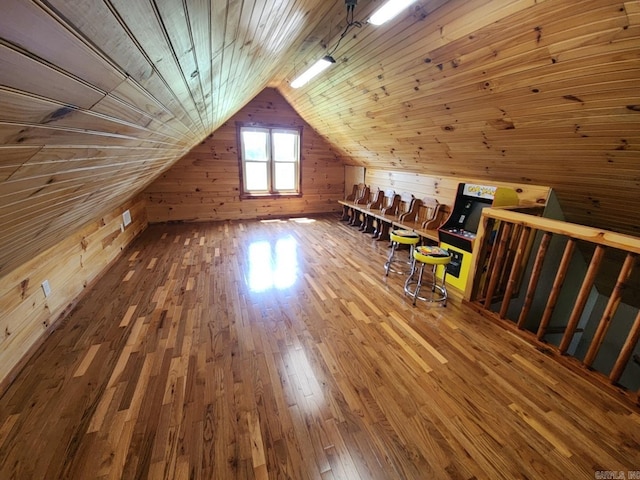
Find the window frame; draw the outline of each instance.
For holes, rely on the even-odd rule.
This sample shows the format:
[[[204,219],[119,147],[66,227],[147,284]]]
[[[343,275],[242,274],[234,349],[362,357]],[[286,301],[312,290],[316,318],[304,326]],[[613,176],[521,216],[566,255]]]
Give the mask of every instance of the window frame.
[[[302,197],[302,162],[303,158],[302,154],[303,130],[302,126],[291,126],[279,124],[273,124],[236,122],[237,149],[239,166],[240,194],[240,199],[263,198]],[[244,159],[244,145],[242,135],[243,129],[268,130],[267,143],[267,190],[263,191],[248,190],[246,187],[246,173],[245,164],[251,162]],[[273,152],[272,143],[273,133],[279,132],[293,132],[297,133],[297,162],[283,162],[286,163],[294,163],[295,169],[295,178],[296,188],[293,190],[276,190],[274,185],[275,181],[275,168],[277,163],[273,157]]]

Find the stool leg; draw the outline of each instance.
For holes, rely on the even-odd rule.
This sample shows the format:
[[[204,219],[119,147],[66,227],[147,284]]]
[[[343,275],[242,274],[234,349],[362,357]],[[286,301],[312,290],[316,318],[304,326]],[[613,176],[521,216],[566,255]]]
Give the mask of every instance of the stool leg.
[[[358,229],[361,231],[364,231],[369,220],[369,215],[365,214],[363,214],[363,220],[362,220]]]
[[[419,275],[418,280],[415,291],[414,290],[413,301],[413,306],[416,306],[416,302],[418,297],[419,291],[422,285],[422,280],[424,269],[424,263],[421,263]]]
[[[391,251],[388,258],[387,262],[385,264],[385,276],[388,276],[389,272],[390,266],[394,258],[396,247],[398,245],[396,242],[392,242],[391,247]]]
[[[373,216],[369,215],[366,216],[366,221],[362,230],[365,233],[372,233],[374,229],[373,224]]]
[[[448,293],[446,289],[446,281],[447,269],[447,265],[445,265],[444,268],[442,283],[443,293],[444,298],[443,301],[443,307],[446,307],[447,305]]]
[[[349,217],[348,212],[348,207],[345,205],[343,205],[343,209],[341,218],[340,219],[341,221],[345,221],[348,220]]]
[[[381,222],[381,223],[378,236],[376,238],[377,241],[385,241],[389,239],[389,233],[390,225],[385,222]]]
[[[415,273],[416,269],[416,262],[412,255],[412,260],[410,270],[410,272],[406,280],[404,285],[404,289],[405,293],[410,294],[409,287],[409,286],[413,281],[413,277]]]
[[[413,275],[416,269],[416,261],[413,255],[414,250],[416,245],[410,244],[409,257],[410,260],[409,265],[410,265],[409,269],[410,273],[407,281],[405,286],[408,285],[409,280],[413,280]]]
[[[434,264],[432,267],[432,281],[433,279],[432,286],[432,292],[433,294],[436,290],[437,280],[436,271],[437,273],[437,265]]]

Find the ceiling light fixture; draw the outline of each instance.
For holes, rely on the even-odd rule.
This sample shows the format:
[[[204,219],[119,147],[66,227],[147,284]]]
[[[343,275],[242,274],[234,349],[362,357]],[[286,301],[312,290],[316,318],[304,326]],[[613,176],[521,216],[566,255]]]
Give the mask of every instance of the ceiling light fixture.
[[[362,23],[354,20],[354,10],[358,0],[345,0],[347,11],[346,26],[334,48],[326,55],[315,63],[308,69],[292,81],[290,85],[293,88],[299,88],[305,85],[313,78],[325,70],[330,66],[336,62],[332,55],[338,48],[342,40],[353,27],[361,28]]]
[[[313,78],[325,70],[330,66],[335,63],[335,59],[331,55],[327,55],[320,59],[308,69],[290,83],[292,88],[297,88],[301,87],[305,85]]]
[[[396,16],[410,5],[417,0],[388,0],[385,4],[378,9],[370,18],[369,23],[377,26],[382,25]]]

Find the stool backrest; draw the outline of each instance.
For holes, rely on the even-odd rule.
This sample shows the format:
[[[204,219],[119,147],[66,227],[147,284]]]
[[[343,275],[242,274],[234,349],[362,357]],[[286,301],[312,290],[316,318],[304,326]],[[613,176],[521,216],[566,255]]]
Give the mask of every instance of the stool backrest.
[[[431,197],[426,197],[422,199],[422,207],[419,216],[419,220],[424,224],[433,220],[438,211],[440,207],[439,202],[435,199]]]
[[[423,205],[425,210],[424,214],[424,218],[422,222],[422,228],[426,230],[438,229],[444,221],[444,205],[439,203],[438,201],[432,198],[423,198]]]
[[[380,210],[383,206],[383,204],[385,196],[385,192],[382,190],[378,188],[374,196],[374,200],[373,201],[368,203],[367,208],[373,210]]]
[[[358,196],[359,191],[364,187],[364,184],[360,183],[362,184],[354,184],[352,188],[352,192],[349,194],[345,196],[345,201],[355,201],[355,200]]]
[[[406,222],[417,222],[418,220],[422,204],[422,200],[415,198],[413,198],[410,203],[409,209],[405,213],[400,216],[400,220]]]
[[[386,189],[384,196],[384,206],[381,210],[381,213],[385,215],[392,215],[392,216],[397,214],[398,206],[400,202],[400,196],[396,194],[394,190]]]
[[[363,187],[361,191],[359,191],[359,196],[355,199],[354,203],[357,204],[365,204],[369,203],[370,199],[370,187],[366,185],[363,185]]]
[[[400,215],[409,212],[413,206],[415,202],[415,198],[412,193],[406,192],[402,192],[400,196],[400,203],[398,207],[397,215]]]

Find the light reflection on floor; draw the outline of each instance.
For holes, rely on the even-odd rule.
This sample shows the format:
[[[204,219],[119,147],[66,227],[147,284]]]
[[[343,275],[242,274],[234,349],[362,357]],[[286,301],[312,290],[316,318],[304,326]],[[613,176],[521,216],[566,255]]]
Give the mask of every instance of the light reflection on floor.
[[[274,289],[282,290],[290,287],[295,284],[298,270],[297,247],[297,242],[293,236],[289,235],[275,241],[275,244],[267,240],[261,240],[250,243],[248,247],[248,285],[251,292],[259,293]]]
[[[301,410],[307,415],[312,416],[318,415],[322,416],[327,412],[322,412],[327,406],[325,402],[324,392],[312,366],[307,357],[307,353],[303,347],[292,346],[287,351],[287,358],[285,357],[283,366],[289,374],[289,386],[291,390],[292,397],[297,399],[296,403]]]

